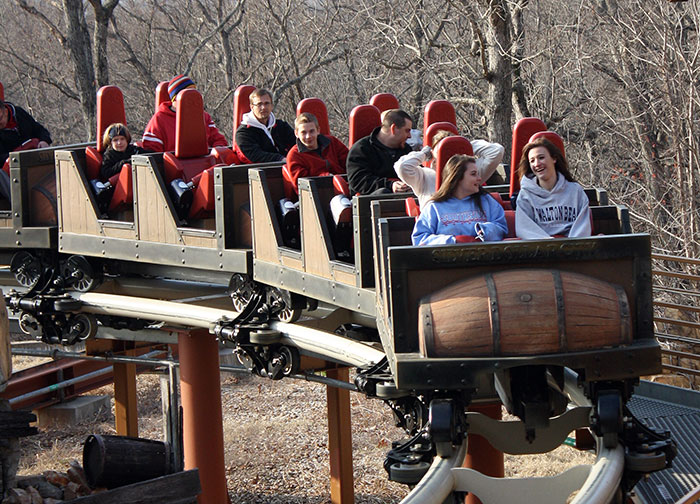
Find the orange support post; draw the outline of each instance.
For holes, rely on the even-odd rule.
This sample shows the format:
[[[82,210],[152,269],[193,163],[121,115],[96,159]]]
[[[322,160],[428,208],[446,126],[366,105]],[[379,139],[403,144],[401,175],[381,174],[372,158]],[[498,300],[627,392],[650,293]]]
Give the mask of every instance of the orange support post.
[[[478,471],[485,475],[493,477],[504,477],[504,460],[503,453],[493,448],[489,442],[481,436],[469,434],[467,455],[464,462],[464,466]],[[501,402],[485,404],[473,405],[469,407],[469,411],[485,414],[491,418],[498,420],[502,419]],[[465,499],[465,504],[481,504],[481,501],[474,494],[468,494]]]
[[[218,345],[215,337],[204,330],[195,330],[179,334],[179,345],[181,397],[183,415],[184,470],[198,468],[202,491],[198,498],[198,504],[220,504],[229,502],[225,473],[221,395]]]
[[[116,363],[113,366],[115,405],[115,427],[117,435],[122,435],[134,437],[138,437],[138,416],[136,382],[136,364]],[[126,351],[125,355],[134,355],[134,351]]]
[[[336,504],[354,504],[351,421],[349,390],[327,387],[327,401],[330,461],[331,481],[331,503]],[[338,369],[328,369],[327,377],[345,381],[349,381],[349,371],[346,367]]]

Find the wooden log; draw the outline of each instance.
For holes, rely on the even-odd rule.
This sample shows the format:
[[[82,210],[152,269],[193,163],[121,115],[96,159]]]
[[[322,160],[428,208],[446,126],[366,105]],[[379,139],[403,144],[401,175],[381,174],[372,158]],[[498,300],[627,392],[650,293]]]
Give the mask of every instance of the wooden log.
[[[22,437],[37,434],[38,432],[37,428],[29,425],[31,422],[36,422],[37,418],[33,413],[25,411],[0,411],[0,438],[4,439],[11,438]]]
[[[201,489],[199,478],[198,469],[193,469],[188,471],[180,472],[98,493],[88,496],[81,497],[62,503],[66,504],[158,504],[166,502],[170,504],[196,504],[197,500],[196,496],[200,493]]]
[[[625,291],[619,286],[580,274],[565,271],[524,269],[506,271],[469,278],[448,286],[421,300],[419,310],[419,338],[422,354],[428,357],[505,356],[547,354],[586,350],[620,345],[631,342],[632,330],[629,304]]]

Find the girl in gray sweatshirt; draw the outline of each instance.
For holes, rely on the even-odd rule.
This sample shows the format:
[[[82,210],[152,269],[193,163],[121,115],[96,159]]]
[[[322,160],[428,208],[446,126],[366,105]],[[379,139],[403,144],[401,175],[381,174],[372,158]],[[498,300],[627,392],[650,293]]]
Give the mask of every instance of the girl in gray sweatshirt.
[[[515,224],[517,237],[524,239],[543,239],[555,237],[583,237],[591,235],[591,225],[588,199],[580,185],[574,181],[568,170],[568,165],[563,155],[555,145],[545,138],[538,138],[524,147],[519,166],[519,174],[521,178],[521,189],[517,199]]]

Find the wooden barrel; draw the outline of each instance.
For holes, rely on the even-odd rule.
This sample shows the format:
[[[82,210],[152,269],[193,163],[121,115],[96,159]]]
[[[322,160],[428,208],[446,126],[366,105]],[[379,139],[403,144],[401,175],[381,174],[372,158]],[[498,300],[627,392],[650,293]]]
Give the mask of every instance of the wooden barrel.
[[[93,487],[113,488],[159,477],[171,473],[170,453],[169,444],[162,442],[145,439],[123,436],[99,435],[95,434],[88,437],[85,442],[83,453],[83,466],[88,484]]]
[[[12,362],[11,355],[10,334],[8,316],[5,302],[3,296],[0,294],[0,393],[6,388],[6,384],[12,373]]]
[[[419,340],[422,354],[427,357],[510,356],[558,353],[614,346],[631,342],[632,334],[629,303],[625,291],[622,287],[580,274],[556,270],[528,270],[505,271],[469,278],[448,286],[422,299],[419,308]]]
[[[30,221],[32,226],[53,226],[57,224],[57,210],[56,183],[55,172],[52,171],[43,177],[32,187],[31,194],[31,216]]]

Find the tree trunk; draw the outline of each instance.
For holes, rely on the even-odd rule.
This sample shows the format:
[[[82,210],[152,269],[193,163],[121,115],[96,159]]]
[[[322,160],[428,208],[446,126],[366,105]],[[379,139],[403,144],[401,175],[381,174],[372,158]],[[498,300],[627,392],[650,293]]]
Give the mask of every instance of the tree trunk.
[[[74,77],[79,93],[85,128],[89,142],[94,140],[94,126],[96,122],[96,90],[90,37],[84,14],[84,8],[82,0],[63,0],[65,20],[67,25],[66,44],[74,66]]]
[[[487,80],[488,84],[488,104],[487,109],[491,114],[491,119],[487,125],[487,131],[490,139],[503,144],[506,153],[510,152],[511,148],[512,87],[511,64],[507,52],[511,45],[509,20],[510,16],[506,0],[488,0],[489,9],[488,24],[485,32],[488,60]]]

